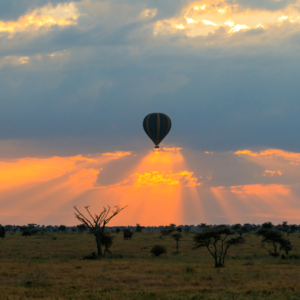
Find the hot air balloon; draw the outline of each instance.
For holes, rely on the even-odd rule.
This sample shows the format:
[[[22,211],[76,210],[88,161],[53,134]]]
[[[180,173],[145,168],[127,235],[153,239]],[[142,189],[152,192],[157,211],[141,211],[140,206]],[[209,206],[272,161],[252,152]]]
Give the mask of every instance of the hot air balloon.
[[[170,118],[166,115],[162,113],[152,113],[147,115],[144,119],[143,123],[143,127],[146,133],[149,137],[154,143],[155,144],[155,148],[159,148],[159,146],[160,142],[164,139],[169,132],[171,128],[171,122]]]

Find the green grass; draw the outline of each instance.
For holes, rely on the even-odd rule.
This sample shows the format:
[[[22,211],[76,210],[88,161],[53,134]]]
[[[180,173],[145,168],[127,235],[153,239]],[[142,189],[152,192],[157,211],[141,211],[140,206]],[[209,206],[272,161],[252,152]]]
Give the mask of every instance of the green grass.
[[[29,237],[23,237],[18,234],[7,234],[6,238],[0,241],[0,299],[108,299],[112,300],[131,299],[283,299],[300,299],[300,260],[275,258],[268,256],[269,246],[262,247],[259,237],[252,234],[246,235],[246,244],[230,249],[225,262],[225,268],[215,269],[213,260],[206,249],[192,250],[192,242],[193,234],[184,235],[179,244],[179,254],[175,254],[175,241],[170,237],[160,238],[158,233],[134,233],[132,240],[124,240],[121,233],[116,235],[111,249],[113,257],[123,256],[123,258],[110,258],[94,261],[82,260],[83,256],[87,255],[96,250],[95,240],[93,236],[85,233],[80,235],[73,233],[51,233]],[[151,247],[156,244],[164,245],[167,249],[168,253],[157,258],[150,254]],[[300,256],[300,245],[299,232],[289,236],[295,249],[289,254]]]

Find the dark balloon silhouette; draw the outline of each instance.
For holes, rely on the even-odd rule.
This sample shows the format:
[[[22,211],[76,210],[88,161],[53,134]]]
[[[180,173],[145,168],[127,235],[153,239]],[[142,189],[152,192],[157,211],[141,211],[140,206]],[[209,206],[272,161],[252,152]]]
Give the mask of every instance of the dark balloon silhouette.
[[[146,133],[149,137],[154,143],[155,144],[155,148],[159,148],[159,146],[160,142],[164,139],[169,132],[171,128],[171,122],[170,118],[166,115],[162,113],[154,113],[147,115],[144,119],[143,123],[143,127]]]

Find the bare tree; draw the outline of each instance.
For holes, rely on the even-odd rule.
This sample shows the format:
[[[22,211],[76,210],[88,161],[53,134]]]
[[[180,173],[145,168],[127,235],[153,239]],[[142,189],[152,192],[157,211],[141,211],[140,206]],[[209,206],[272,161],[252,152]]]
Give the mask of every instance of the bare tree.
[[[120,206],[115,206],[115,210],[113,211],[112,212],[110,206],[107,208],[104,207],[102,212],[98,215],[96,213],[94,218],[89,210],[89,206],[86,206],[85,208],[91,218],[91,220],[90,220],[86,217],[78,210],[76,206],[74,206],[74,207],[77,212],[74,213],[77,219],[87,226],[94,235],[95,235],[98,253],[98,257],[103,257],[101,246],[101,239],[103,235],[105,228],[105,227],[113,217],[120,213],[126,206],[122,208],[118,207]]]

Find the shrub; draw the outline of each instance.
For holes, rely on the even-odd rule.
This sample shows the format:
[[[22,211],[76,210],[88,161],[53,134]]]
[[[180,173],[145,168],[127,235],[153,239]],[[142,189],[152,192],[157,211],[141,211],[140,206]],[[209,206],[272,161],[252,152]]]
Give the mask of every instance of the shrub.
[[[156,246],[153,246],[150,252],[154,255],[156,256],[160,256],[162,254],[166,254],[167,252],[166,248],[164,246],[158,245],[154,245]]]
[[[110,249],[111,246],[113,241],[113,236],[112,236],[108,233],[107,232],[103,232],[103,233],[101,237],[101,245],[104,246],[104,251],[103,255],[104,257],[106,252],[107,252],[111,254]]]
[[[67,229],[68,228],[64,225],[60,225],[58,229],[59,230],[63,232],[65,232]]]
[[[6,236],[5,235],[6,232],[4,227],[0,225],[0,236],[2,239]]]
[[[85,224],[81,224],[76,226],[78,231],[78,235],[80,233],[83,233],[87,228]]]
[[[133,232],[128,228],[126,228],[123,232],[123,236],[125,240],[131,239],[133,235]]]
[[[184,232],[187,236],[189,234],[190,230],[190,226],[189,225],[185,225],[184,228]]]
[[[146,227],[139,225],[141,224],[137,224],[136,228],[136,232],[142,232],[142,230]]]
[[[26,236],[31,236],[32,234],[30,230],[25,230],[22,232],[22,236],[28,237]]]

